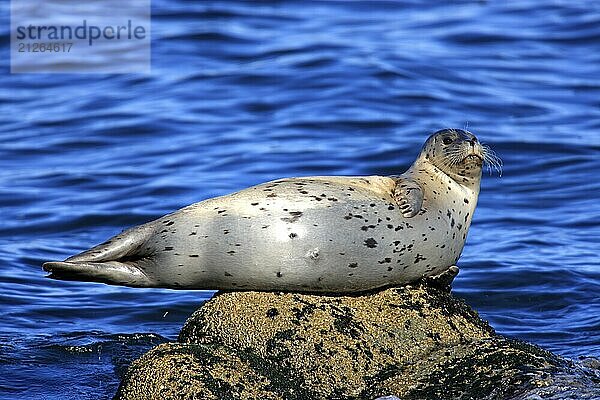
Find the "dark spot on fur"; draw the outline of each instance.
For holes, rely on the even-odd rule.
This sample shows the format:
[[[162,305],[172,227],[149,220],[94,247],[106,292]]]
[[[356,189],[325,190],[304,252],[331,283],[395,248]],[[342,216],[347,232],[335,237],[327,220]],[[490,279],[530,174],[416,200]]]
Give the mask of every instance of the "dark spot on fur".
[[[192,254],[188,256],[191,258],[197,258],[200,256],[196,254]]]
[[[229,272],[225,271],[224,274],[224,276],[231,277],[232,276]]]
[[[294,223],[299,220],[303,213],[299,211],[292,211],[288,213],[292,216],[290,217],[281,218],[282,221],[290,223]]]
[[[364,245],[370,248],[376,248],[377,246],[377,241],[373,238],[369,238],[364,241]]]
[[[163,251],[170,251],[174,249],[174,248],[170,246],[166,246]]]
[[[427,259],[420,254],[418,252],[414,261],[415,264],[420,262],[421,261],[425,260]]]
[[[298,236],[297,233],[295,233],[293,232],[289,234],[289,237],[292,238],[292,239],[297,237]]]
[[[358,264],[356,263],[349,263],[348,266],[350,268],[357,268],[358,266]]]

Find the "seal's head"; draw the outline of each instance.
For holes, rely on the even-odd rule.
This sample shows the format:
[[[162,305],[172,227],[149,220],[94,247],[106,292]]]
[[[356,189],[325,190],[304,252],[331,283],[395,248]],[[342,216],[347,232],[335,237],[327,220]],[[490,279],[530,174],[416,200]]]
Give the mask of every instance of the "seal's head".
[[[466,130],[456,129],[444,129],[436,132],[429,137],[425,143],[419,157],[424,159],[428,162],[456,181],[463,184],[474,183],[478,183],[481,177],[483,164],[486,157],[486,149],[479,142],[476,136]]]

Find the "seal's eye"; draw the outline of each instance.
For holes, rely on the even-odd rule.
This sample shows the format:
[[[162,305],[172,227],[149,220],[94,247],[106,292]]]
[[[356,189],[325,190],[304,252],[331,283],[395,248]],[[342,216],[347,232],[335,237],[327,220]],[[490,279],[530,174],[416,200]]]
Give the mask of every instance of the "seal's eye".
[[[443,139],[443,143],[446,145],[448,145],[452,143],[453,141],[450,137],[446,137]]]

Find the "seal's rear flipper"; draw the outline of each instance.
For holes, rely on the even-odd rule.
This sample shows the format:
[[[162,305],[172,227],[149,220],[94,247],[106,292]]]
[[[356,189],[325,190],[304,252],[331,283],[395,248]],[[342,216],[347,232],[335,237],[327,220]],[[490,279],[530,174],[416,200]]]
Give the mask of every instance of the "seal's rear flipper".
[[[53,279],[75,281],[99,282],[108,284],[119,285],[134,287],[149,287],[153,286],[151,281],[141,269],[133,262],[121,262],[117,261],[99,262],[65,262],[45,262],[42,267],[45,271],[51,273],[47,276]]]
[[[129,229],[117,235],[105,242],[79,254],[68,258],[61,262],[56,261],[44,263],[42,267],[45,271],[50,272],[49,278],[67,280],[99,282],[110,284],[137,287],[155,287],[145,272],[152,262],[149,257],[152,250],[145,245],[155,230],[152,222]]]
[[[154,232],[154,223],[149,223],[128,229],[117,235],[111,238],[107,241],[81,253],[66,259],[65,262],[94,262],[121,261],[125,258],[140,258],[147,255],[148,251],[143,247]]]

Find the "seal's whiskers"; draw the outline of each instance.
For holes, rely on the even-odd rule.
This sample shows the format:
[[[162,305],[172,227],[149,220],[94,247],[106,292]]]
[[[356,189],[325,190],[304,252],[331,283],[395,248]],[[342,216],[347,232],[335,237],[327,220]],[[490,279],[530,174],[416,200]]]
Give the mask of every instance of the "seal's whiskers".
[[[484,162],[490,174],[492,173],[492,169],[498,172],[499,176],[502,176],[502,171],[503,163],[501,159],[496,154],[488,145],[482,144],[483,155],[484,157]]]
[[[452,167],[458,165],[467,155],[467,151],[464,149],[454,149],[450,150],[444,151],[444,157],[443,162],[445,166]]]

